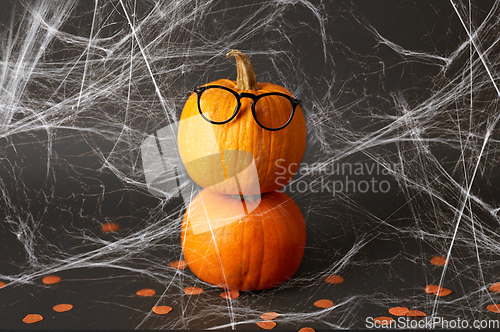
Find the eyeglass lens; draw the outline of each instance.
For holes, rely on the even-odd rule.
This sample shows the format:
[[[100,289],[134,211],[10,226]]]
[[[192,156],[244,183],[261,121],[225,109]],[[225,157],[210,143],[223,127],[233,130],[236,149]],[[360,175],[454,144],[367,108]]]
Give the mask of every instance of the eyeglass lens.
[[[255,112],[256,120],[263,126],[267,128],[275,129],[279,128],[283,126],[287,123],[290,118],[292,114],[293,107],[289,99],[282,96],[276,95],[272,95],[264,97],[258,99],[255,105]]]
[[[215,88],[207,89],[201,94],[200,101],[200,110],[207,119],[214,122],[224,122],[229,120],[237,110],[238,103],[235,95],[229,91],[223,89]]]

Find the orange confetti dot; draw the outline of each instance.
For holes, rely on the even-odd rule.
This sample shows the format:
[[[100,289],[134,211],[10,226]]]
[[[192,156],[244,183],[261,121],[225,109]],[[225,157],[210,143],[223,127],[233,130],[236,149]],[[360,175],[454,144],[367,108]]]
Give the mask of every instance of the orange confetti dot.
[[[6,283],[4,282],[0,282],[0,289],[6,286]]]
[[[271,329],[275,327],[276,325],[276,323],[272,321],[268,320],[259,322],[256,323],[260,328],[265,329]]]
[[[437,294],[435,295],[442,296],[446,296],[451,294],[452,292],[452,290],[446,288],[442,288],[434,294]]]
[[[149,297],[155,295],[156,293],[156,291],[152,289],[142,289],[138,291],[135,293],[139,296],[145,297]]]
[[[229,290],[231,291],[227,291],[220,294],[221,297],[227,299],[235,299],[239,297],[240,295],[239,291],[235,290]]]
[[[389,313],[395,316],[405,316],[409,311],[410,310],[406,307],[394,307],[389,309]]]
[[[182,270],[186,268],[187,264],[187,262],[183,260],[178,260],[180,261],[174,261],[169,263],[169,266],[175,269]]]
[[[377,324],[382,325],[390,325],[393,321],[394,323],[394,319],[390,317],[385,317],[384,316],[380,317],[374,318],[374,322]]]
[[[411,310],[405,315],[408,317],[425,317],[427,316],[426,313],[423,312],[418,310]]]
[[[59,312],[65,312],[71,310],[73,307],[73,305],[69,304],[58,304],[60,305],[55,305],[53,308],[54,311]]]
[[[487,310],[495,313],[500,313],[500,304],[492,304],[487,306]]]
[[[44,277],[42,280],[43,283],[47,285],[55,284],[60,282],[61,281],[61,277],[53,275],[51,275]]]
[[[500,282],[498,282],[493,284],[492,284],[489,289],[490,291],[495,292],[500,292]]]
[[[432,265],[439,266],[443,266],[448,264],[448,260],[445,257],[441,256],[433,256],[430,261]]]
[[[437,285],[429,285],[425,287],[424,291],[427,293],[431,294],[435,294],[439,296],[446,296],[452,293],[453,292],[449,289],[441,287]]]
[[[159,315],[161,315],[169,313],[171,310],[172,312],[172,307],[168,306],[154,306],[152,309],[153,312]]]
[[[325,299],[323,299],[315,302],[314,304],[316,307],[325,308],[329,308],[333,306],[333,302],[329,300]]]
[[[440,286],[436,285],[427,285],[424,290],[427,293],[432,294],[438,292],[441,288]]]
[[[202,293],[203,291],[203,289],[198,287],[186,287],[184,290],[185,293],[189,295],[198,295]]]
[[[268,312],[261,315],[260,318],[264,320],[272,320],[280,316],[278,313],[274,312]]]
[[[315,332],[315,330],[309,327],[305,327],[303,328],[302,328],[298,331],[301,332]]]
[[[35,323],[43,320],[43,317],[41,315],[37,314],[28,314],[28,315],[24,317],[23,322],[29,324]]]
[[[120,230],[120,228],[119,224],[111,222],[110,223],[106,223],[101,226],[101,231],[106,233],[109,232],[115,232],[119,230]]]
[[[332,276],[327,276],[324,281],[331,284],[339,284],[344,282],[344,278],[338,275],[330,275]]]

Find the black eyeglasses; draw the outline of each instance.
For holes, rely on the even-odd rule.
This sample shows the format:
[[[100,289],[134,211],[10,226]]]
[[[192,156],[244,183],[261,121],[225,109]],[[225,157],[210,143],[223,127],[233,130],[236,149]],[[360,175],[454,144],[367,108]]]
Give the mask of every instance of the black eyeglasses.
[[[210,85],[197,88],[193,90],[197,95],[198,110],[203,118],[210,123],[220,125],[227,123],[234,119],[241,107],[241,98],[249,98],[253,101],[251,107],[253,116],[258,125],[267,130],[272,131],[277,131],[283,129],[291,122],[295,112],[296,107],[301,104],[301,100],[292,97],[283,93],[277,92],[266,93],[259,95],[255,95],[251,93],[238,93],[227,87],[216,85]]]

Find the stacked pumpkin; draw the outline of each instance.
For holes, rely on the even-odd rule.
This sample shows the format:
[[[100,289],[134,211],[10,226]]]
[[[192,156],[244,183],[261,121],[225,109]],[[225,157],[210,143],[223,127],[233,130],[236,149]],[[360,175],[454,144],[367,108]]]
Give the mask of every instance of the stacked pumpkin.
[[[197,184],[204,188],[192,201],[183,218],[181,237],[184,257],[192,272],[205,282],[230,290],[258,290],[271,288],[289,279],[297,271],[302,259],[306,238],[305,223],[299,207],[287,194],[277,191],[289,182],[295,174],[305,151],[306,139],[306,125],[299,101],[285,88],[274,84],[257,82],[255,72],[249,58],[239,51],[231,51],[227,57],[235,56],[237,66],[237,80],[220,79],[198,88],[187,100],[180,119],[178,131],[178,143],[179,153],[189,175]]]

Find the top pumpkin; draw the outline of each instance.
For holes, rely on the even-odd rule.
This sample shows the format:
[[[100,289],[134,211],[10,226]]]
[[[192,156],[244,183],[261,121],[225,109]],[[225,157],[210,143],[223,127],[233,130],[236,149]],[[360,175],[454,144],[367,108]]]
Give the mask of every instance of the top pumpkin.
[[[288,90],[281,86],[270,83],[261,83],[256,81],[256,76],[250,59],[241,52],[234,50],[227,54],[228,57],[234,56],[237,64],[237,81],[222,79],[207,84],[196,90],[187,100],[181,115],[178,130],[178,141],[179,153],[189,175],[200,186],[225,194],[255,195],[280,189],[290,181],[296,172],[305,151],[306,143],[306,126],[304,116],[298,102]]]

